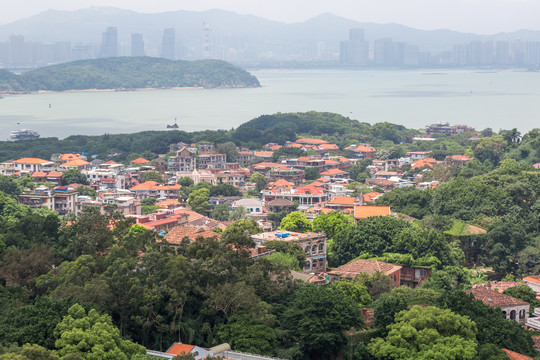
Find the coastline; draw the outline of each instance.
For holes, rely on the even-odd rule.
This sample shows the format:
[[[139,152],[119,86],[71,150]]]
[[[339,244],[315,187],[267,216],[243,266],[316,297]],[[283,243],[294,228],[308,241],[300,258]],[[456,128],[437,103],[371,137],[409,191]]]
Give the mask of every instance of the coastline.
[[[259,88],[263,86],[259,85],[257,86],[222,86],[210,87],[196,86],[176,87],[136,88],[120,88],[100,89],[96,88],[88,89],[73,89],[56,91],[54,90],[21,91],[0,91],[0,95],[14,95],[37,94],[59,93],[100,92],[123,92],[140,91],[163,90],[199,90],[222,89],[236,89]]]

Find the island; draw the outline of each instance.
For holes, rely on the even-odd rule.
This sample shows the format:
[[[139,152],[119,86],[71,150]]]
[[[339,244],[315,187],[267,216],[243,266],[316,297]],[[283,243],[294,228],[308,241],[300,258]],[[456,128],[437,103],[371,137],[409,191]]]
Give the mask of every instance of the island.
[[[177,88],[235,88],[256,87],[260,86],[258,79],[242,68],[220,60],[175,61],[160,58],[146,57],[115,57],[107,58],[75,61],[41,68],[16,75],[4,69],[0,69],[0,92],[7,93],[46,91],[92,90],[115,90]]]

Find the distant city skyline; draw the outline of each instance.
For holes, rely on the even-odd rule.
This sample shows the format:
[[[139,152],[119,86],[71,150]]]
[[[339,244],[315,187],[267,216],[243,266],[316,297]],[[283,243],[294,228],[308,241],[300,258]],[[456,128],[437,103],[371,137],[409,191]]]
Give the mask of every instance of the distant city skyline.
[[[337,0],[330,2],[326,0],[202,0],[195,1],[175,0],[155,0],[151,2],[138,0],[0,0],[0,25],[27,18],[49,9],[72,11],[93,6],[114,7],[144,13],[152,13],[182,10],[201,11],[215,9],[227,10],[242,14],[249,14],[273,20],[291,23],[304,21],[323,13],[330,13],[362,22],[385,23],[396,23],[423,30],[448,29],[463,32],[469,32],[481,34],[492,34],[500,32],[509,32],[523,29],[540,30],[540,24],[537,19],[540,9],[540,0],[376,0]]]

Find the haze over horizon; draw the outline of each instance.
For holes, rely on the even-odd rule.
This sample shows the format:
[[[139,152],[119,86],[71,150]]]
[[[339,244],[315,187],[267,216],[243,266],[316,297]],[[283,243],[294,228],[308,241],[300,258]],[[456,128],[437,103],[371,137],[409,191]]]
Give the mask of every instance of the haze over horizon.
[[[183,10],[200,11],[215,9],[229,10],[241,14],[249,14],[272,20],[290,23],[301,22],[324,13],[331,13],[361,22],[386,23],[396,23],[418,29],[427,30],[444,29],[481,34],[492,34],[502,32],[510,32],[523,29],[540,30],[540,24],[537,20],[537,16],[540,12],[540,0],[407,0],[380,0],[376,1],[356,0],[337,0],[331,3],[326,0],[296,0],[292,1],[280,0],[267,1],[263,0],[200,0],[195,2],[182,0],[155,0],[151,2],[137,0],[2,0],[0,7],[0,25],[9,23],[38,14],[49,9],[72,11],[93,6],[110,7],[131,10],[142,13],[154,13]]]

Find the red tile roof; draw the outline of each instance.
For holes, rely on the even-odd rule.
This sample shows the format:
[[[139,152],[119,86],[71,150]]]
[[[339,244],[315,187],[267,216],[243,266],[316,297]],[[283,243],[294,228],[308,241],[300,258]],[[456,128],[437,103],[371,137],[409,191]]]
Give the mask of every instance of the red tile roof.
[[[373,191],[362,195],[364,203],[365,202],[373,202],[375,198],[376,198],[383,194],[376,192]]]
[[[148,160],[143,158],[139,158],[135,159],[131,161],[130,162],[130,163],[135,164],[145,164],[152,163]]]
[[[323,193],[318,187],[310,185],[306,185],[306,186],[296,188],[294,192],[294,194],[307,194],[309,193],[315,195],[319,195]]]
[[[60,177],[64,174],[62,172],[54,171],[50,171],[47,175],[47,177]]]
[[[325,150],[339,150],[339,147],[335,144],[321,144],[319,147],[320,149]]]
[[[167,351],[167,353],[170,354],[175,355],[188,354],[192,351],[195,346],[193,345],[184,344],[178,343],[174,343]]]
[[[23,158],[13,161],[14,164],[41,164],[52,163],[51,161],[38,158]]]
[[[207,238],[215,237],[219,240],[221,236],[217,233],[208,229],[202,228],[183,226],[176,226],[165,235],[165,239],[171,244],[176,245],[180,244],[184,238],[189,238],[192,242],[201,236]]]
[[[320,173],[320,175],[327,176],[337,175],[346,173],[345,171],[338,169],[331,169],[324,172]]]
[[[81,166],[90,164],[89,162],[78,158],[75,159],[67,162],[61,165],[64,166]]]
[[[302,138],[297,140],[296,139],[296,143],[305,144],[328,144],[328,141],[322,140],[323,139],[306,138]]]
[[[499,292],[488,287],[477,287],[466,291],[473,294],[475,298],[481,301],[485,304],[492,307],[499,307],[521,305],[529,305],[528,303],[521,300]]]
[[[31,174],[33,175],[30,176],[35,177],[46,177],[47,175],[47,173],[43,172],[37,172],[37,171]]]
[[[424,158],[426,159],[421,159],[413,163],[411,167],[412,169],[417,168],[421,168],[425,166],[433,167],[437,162],[434,158]]]
[[[332,271],[329,272],[329,274],[338,275],[348,278],[353,278],[357,275],[361,273],[365,273],[372,274],[378,271],[382,272],[387,275],[393,274],[394,273],[402,268],[402,266],[387,263],[375,260],[358,259],[341,266]]]
[[[60,160],[63,161],[67,161],[80,158],[81,157],[77,154],[67,153],[65,154],[61,154],[60,156]]]
[[[362,219],[372,217],[381,216],[385,216],[390,215],[390,207],[386,206],[355,206],[354,209],[354,218],[357,219]]]
[[[356,200],[356,198],[344,196],[339,196],[335,198],[327,203],[327,204],[342,205],[346,205],[353,206]]]
[[[525,277],[524,276],[523,280],[528,282],[537,283],[535,284],[540,284],[540,275],[533,275]]]
[[[518,353],[504,348],[502,350],[507,354],[510,359],[511,360],[534,360],[534,358]]]
[[[146,181],[146,182],[139,184],[136,185],[129,189],[132,190],[136,190],[134,191],[141,190],[150,190],[155,187],[159,183],[155,181]]]

